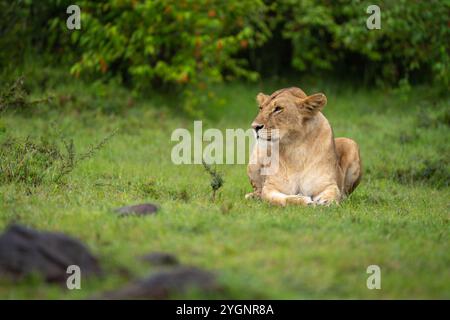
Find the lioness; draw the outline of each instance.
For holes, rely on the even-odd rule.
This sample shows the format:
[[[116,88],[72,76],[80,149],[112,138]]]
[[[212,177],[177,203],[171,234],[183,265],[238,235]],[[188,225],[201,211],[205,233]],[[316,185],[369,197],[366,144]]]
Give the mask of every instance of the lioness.
[[[262,93],[257,94],[257,101],[259,105],[259,112],[252,125],[258,139],[271,143],[278,142],[279,154],[278,170],[274,174],[263,175],[261,171],[263,165],[259,158],[261,153],[257,143],[252,153],[247,172],[254,191],[246,195],[246,198],[261,198],[273,204],[284,206],[290,204],[307,205],[311,204],[326,205],[339,202],[353,191],[360,182],[362,170],[358,144],[349,138],[334,138],[329,122],[321,112],[327,102],[326,95],[319,93],[308,96],[299,88],[293,87],[279,90],[269,96]],[[278,133],[275,137],[274,132]]]

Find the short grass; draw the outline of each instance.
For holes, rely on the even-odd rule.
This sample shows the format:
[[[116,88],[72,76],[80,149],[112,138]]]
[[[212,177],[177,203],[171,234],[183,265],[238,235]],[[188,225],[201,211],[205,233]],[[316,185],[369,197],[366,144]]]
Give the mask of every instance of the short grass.
[[[251,190],[244,165],[221,165],[217,167],[226,181],[216,200],[212,203],[208,176],[201,165],[174,165],[171,161],[171,134],[174,129],[184,127],[192,130],[193,120],[178,112],[176,100],[158,97],[145,99],[133,98],[128,91],[115,87],[86,85],[67,82],[51,85],[49,91],[55,93],[57,103],[42,110],[4,113],[1,117],[3,132],[22,137],[44,135],[54,126],[65,135],[74,139],[77,148],[82,149],[118,128],[117,133],[108,144],[93,157],[76,168],[61,185],[45,184],[33,188],[19,182],[0,185],[0,231],[14,220],[39,229],[65,232],[85,242],[99,259],[106,272],[105,278],[82,281],[82,290],[69,290],[56,285],[48,285],[35,276],[17,283],[3,279],[0,283],[0,298],[31,298],[72,299],[87,298],[100,292],[117,288],[131,280],[156,271],[136,258],[151,251],[165,251],[177,255],[182,263],[215,271],[225,290],[214,298],[310,299],[359,298],[369,299],[416,298],[450,298],[449,198],[449,98],[429,96],[427,88],[418,89],[406,97],[391,91],[357,89],[351,86],[309,81],[272,80],[259,85],[234,83],[216,87],[215,92],[226,103],[205,108],[204,128],[247,128],[256,114],[255,95],[260,91],[269,92],[288,85],[299,85],[309,93],[321,91],[328,95],[328,104],[324,112],[334,128],[335,135],[351,137],[360,144],[365,174],[361,183],[352,196],[339,206],[309,208],[295,207],[279,208],[257,201],[244,201],[244,194]],[[160,205],[161,211],[156,216],[119,218],[112,212],[114,208],[148,201]],[[366,267],[374,264],[382,268],[382,290],[368,290]],[[204,297],[199,293],[181,297]],[[35,88],[36,96],[43,95]]]

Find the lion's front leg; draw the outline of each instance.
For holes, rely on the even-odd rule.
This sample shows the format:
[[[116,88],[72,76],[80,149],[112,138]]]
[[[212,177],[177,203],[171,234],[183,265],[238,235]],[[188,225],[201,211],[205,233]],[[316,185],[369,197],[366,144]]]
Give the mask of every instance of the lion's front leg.
[[[272,187],[265,186],[262,190],[262,199],[266,200],[270,203],[275,205],[284,206],[291,204],[306,206],[314,203],[311,198],[307,196],[297,195],[288,195],[281,192]]]
[[[262,166],[258,159],[258,151],[256,146],[253,151],[247,168],[247,172],[249,179],[254,191],[245,195],[245,199],[253,199],[257,198],[257,199],[261,198],[261,194],[263,186],[264,180],[264,176],[261,175],[261,170]]]
[[[341,193],[337,185],[334,184],[327,187],[323,191],[316,195],[312,197],[314,204],[321,205],[325,205],[327,206],[332,204],[333,203],[339,204],[339,203],[341,199]]]
[[[259,165],[255,164],[249,164],[248,167],[247,172],[249,179],[254,191],[245,195],[245,199],[248,199],[261,198],[262,187],[264,180],[260,173],[261,168]]]

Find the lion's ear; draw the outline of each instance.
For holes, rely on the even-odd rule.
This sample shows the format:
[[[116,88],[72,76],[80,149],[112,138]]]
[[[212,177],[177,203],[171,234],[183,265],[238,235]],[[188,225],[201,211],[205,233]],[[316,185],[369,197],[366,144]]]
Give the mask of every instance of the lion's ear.
[[[305,98],[300,101],[300,106],[302,110],[303,111],[307,114],[312,116],[323,109],[327,103],[327,99],[325,95],[322,93],[318,93],[312,95]]]
[[[256,99],[259,105],[263,105],[267,100],[269,97],[269,96],[262,93],[258,93],[258,96],[257,94]]]

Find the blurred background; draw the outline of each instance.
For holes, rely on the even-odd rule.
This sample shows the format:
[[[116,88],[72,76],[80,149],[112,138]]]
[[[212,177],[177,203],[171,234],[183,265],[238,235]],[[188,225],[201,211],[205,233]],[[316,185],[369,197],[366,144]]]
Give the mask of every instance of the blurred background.
[[[225,1],[203,0],[157,1],[119,0],[97,1],[80,1],[76,3],[81,9],[81,30],[68,30],[66,9],[74,1],[54,0],[16,0],[0,2],[0,66],[3,80],[28,72],[33,65],[40,65],[42,74],[50,66],[60,66],[67,76],[85,80],[117,81],[124,86],[145,92],[150,89],[190,96],[186,107],[195,109],[202,97],[192,96],[193,91],[203,91],[212,83],[229,82],[238,79],[257,81],[265,77],[277,77],[289,75],[335,76],[340,81],[354,81],[358,86],[401,87],[424,83],[447,90],[449,85],[449,47],[450,39],[449,2],[440,0],[423,1],[403,0],[376,2],[381,11],[381,29],[368,30],[365,23],[371,14],[366,12],[371,1],[284,0],[276,1],[261,0]],[[46,75],[32,75],[44,81]]]

